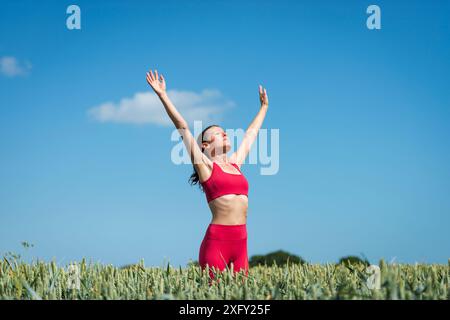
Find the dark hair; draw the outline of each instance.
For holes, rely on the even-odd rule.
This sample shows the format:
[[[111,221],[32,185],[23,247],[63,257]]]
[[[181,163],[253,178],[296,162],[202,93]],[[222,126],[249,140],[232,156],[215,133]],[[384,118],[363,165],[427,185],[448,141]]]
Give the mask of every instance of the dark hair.
[[[188,181],[191,185],[194,185],[198,183],[200,189],[203,191],[203,188],[199,182],[199,176],[194,165],[193,166],[193,172],[190,177]],[[214,127],[221,127],[218,125],[214,124],[205,128],[199,136],[197,140],[197,143],[201,146],[201,150],[203,153],[204,149],[201,145],[204,141],[204,134],[209,128]]]

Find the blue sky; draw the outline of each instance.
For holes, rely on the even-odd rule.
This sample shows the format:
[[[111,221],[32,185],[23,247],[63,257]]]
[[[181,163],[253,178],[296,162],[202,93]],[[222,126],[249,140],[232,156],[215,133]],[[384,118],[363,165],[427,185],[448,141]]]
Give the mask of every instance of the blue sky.
[[[260,175],[261,164],[244,164],[242,170],[249,181],[248,238],[249,256],[283,249],[315,263],[336,262],[341,256],[365,254],[372,263],[382,258],[403,262],[446,263],[450,253],[450,126],[450,10],[449,1],[154,1],[43,1],[3,1],[0,13],[0,150],[0,252],[21,251],[21,240],[35,244],[25,256],[64,263],[84,257],[96,261],[121,265],[144,260],[146,265],[185,265],[190,259],[197,260],[199,247],[211,217],[204,194],[187,183],[193,166],[173,164],[169,155],[176,142],[170,140],[173,128],[161,106],[159,110],[144,77],[147,70],[156,68],[165,75],[168,87],[178,98],[176,105],[190,116],[190,123],[197,116],[228,128],[246,128],[258,111],[258,84],[266,86],[271,104],[262,128],[280,130],[279,172],[274,175]],[[72,3],[81,7],[81,30],[66,29],[66,9]],[[368,30],[366,8],[371,4],[380,5],[382,30]],[[114,114],[110,117],[92,116],[92,112],[107,104]],[[149,120],[139,123],[142,115],[136,112],[141,96]],[[216,101],[204,101],[204,92],[216,92]]]

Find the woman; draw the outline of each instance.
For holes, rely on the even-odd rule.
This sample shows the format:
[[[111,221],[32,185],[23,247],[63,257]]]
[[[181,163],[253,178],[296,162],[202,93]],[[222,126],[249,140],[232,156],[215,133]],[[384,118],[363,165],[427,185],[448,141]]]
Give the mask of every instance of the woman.
[[[203,270],[208,264],[210,278],[214,279],[214,271],[222,271],[226,268],[233,268],[234,272],[244,270],[247,277],[248,275],[247,234],[246,224],[248,203],[248,183],[240,169],[251,148],[265,117],[268,107],[268,99],[266,90],[259,86],[259,93],[261,105],[260,110],[246,131],[242,142],[237,151],[228,158],[227,153],[231,148],[230,143],[224,130],[218,125],[211,125],[204,129],[196,141],[190,131],[188,125],[167,96],[165,80],[162,74],[158,77],[158,72],[150,70],[147,74],[147,81],[164,105],[165,109],[175,126],[179,131],[192,161],[194,171],[189,180],[193,184],[199,183],[200,189],[204,192],[212,213],[212,220],[207,229],[200,248],[199,257],[199,264]]]

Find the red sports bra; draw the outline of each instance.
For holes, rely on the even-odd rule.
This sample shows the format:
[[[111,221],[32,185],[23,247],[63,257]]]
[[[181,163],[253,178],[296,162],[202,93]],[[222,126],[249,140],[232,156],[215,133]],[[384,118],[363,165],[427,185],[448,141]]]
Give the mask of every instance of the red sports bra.
[[[204,192],[205,192],[208,203],[216,198],[226,194],[242,194],[248,196],[248,182],[242,173],[237,164],[233,163],[231,164],[238,169],[241,174],[234,174],[223,171],[221,167],[214,162],[213,163],[213,167],[211,175],[208,179],[201,183]]]

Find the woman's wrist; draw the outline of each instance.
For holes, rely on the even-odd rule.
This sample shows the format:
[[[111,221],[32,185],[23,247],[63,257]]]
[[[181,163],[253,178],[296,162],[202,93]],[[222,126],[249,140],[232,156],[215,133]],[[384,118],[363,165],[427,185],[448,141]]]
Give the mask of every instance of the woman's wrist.
[[[158,92],[157,95],[161,98],[167,97],[167,95],[166,91],[161,91],[163,92]]]

